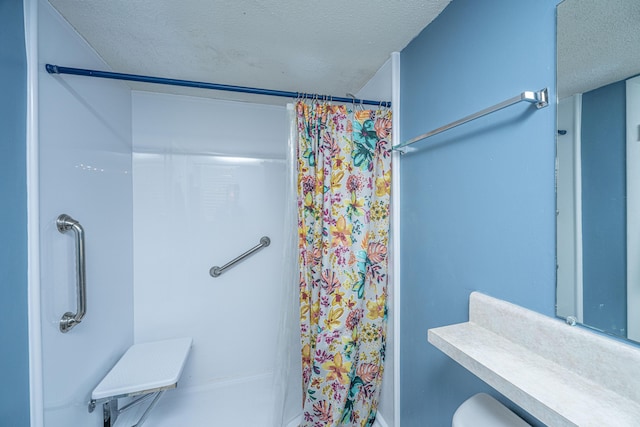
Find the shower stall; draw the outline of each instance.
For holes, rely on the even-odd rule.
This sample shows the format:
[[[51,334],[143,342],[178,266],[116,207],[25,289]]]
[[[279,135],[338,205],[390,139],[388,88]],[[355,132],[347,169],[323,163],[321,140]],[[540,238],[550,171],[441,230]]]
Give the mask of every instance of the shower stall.
[[[46,62],[86,68],[109,69],[97,54],[45,0],[25,1],[26,31],[30,100],[30,335],[32,427],[103,426],[102,410],[88,411],[91,392],[131,344],[184,337],[194,341],[177,389],[165,393],[144,424],[156,427],[213,425],[241,427],[294,426],[300,409],[301,395],[297,340],[296,284],[287,254],[297,235],[293,223],[288,223],[290,164],[287,153],[291,119],[286,106],[226,101],[204,97],[201,90],[185,89],[182,95],[155,93],[151,85],[133,90],[122,82],[73,76],[53,76],[44,71]],[[74,235],[58,231],[55,220],[64,213],[83,225],[86,268],[86,315],[70,332],[60,332],[60,320],[64,313],[75,309],[77,300]],[[392,426],[395,422],[393,321],[389,321],[388,363],[377,426]],[[367,88],[368,96],[380,97],[391,91],[390,65]],[[214,277],[209,272],[259,244],[264,235],[271,243]],[[133,425],[143,408],[123,413],[116,425]]]
[[[283,244],[294,230],[285,228],[287,114],[285,107],[261,105],[143,92],[133,92],[133,119],[134,341],[142,342],[186,335],[192,337],[194,344],[177,393],[167,393],[148,421],[155,426],[196,425],[207,418],[215,425],[270,426],[272,421],[274,371],[277,366],[278,333],[284,308],[283,301],[284,287],[293,281],[283,273]],[[213,266],[219,267],[258,244],[263,235],[271,239],[269,245],[215,277],[209,273]]]

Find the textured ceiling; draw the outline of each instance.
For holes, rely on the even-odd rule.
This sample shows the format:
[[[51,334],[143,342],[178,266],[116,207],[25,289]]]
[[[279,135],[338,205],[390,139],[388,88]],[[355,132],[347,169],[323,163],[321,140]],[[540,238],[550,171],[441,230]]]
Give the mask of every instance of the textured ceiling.
[[[357,92],[387,60],[392,52],[401,50],[446,7],[450,0],[327,0],[323,1],[251,0],[225,1],[215,0],[48,0],[116,72],[129,73],[298,92],[317,93],[338,96]],[[185,93],[193,90],[154,86],[153,90]],[[234,94],[221,95],[218,91],[214,96],[237,99]],[[149,85],[135,84],[136,89],[150,89]],[[202,90],[196,93],[207,96]]]
[[[640,73],[640,0],[566,0],[558,6],[558,96],[562,98],[578,93],[582,93]]]

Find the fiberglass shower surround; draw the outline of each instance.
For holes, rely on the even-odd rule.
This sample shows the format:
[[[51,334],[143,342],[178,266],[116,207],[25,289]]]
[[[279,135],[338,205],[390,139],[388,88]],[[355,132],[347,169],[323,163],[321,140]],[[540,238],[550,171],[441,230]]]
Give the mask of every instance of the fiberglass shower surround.
[[[166,392],[145,423],[153,426],[197,425],[272,426],[271,412],[280,314],[280,258],[282,253],[285,168],[285,158],[288,130],[286,108],[133,91],[121,81],[50,75],[42,70],[38,77],[39,260],[38,305],[33,319],[40,329],[31,335],[41,341],[31,349],[41,348],[41,380],[34,379],[32,390],[41,393],[41,404],[34,398],[35,425],[50,427],[102,426],[102,410],[87,411],[92,392],[127,349],[135,344],[189,336],[194,341],[177,389]],[[39,9],[39,64],[55,59],[101,69],[106,66],[100,59],[45,1]],[[59,332],[60,315],[75,308],[74,238],[57,231],[55,221],[62,211],[80,222],[85,230],[87,311],[81,323],[65,334]],[[209,268],[239,255],[266,234],[272,245],[214,279],[209,274]],[[123,413],[117,424],[138,421],[138,412]],[[246,396],[252,396],[255,412],[245,410]],[[84,363],[69,363],[69,353]],[[65,191],[60,191],[60,181],[65,182]]]
[[[34,398],[35,427],[102,426],[101,410],[87,411],[91,392],[131,345],[189,336],[194,340],[177,389],[166,392],[150,415],[145,425],[161,426],[214,424],[219,425],[272,427],[277,365],[282,349],[277,347],[282,318],[282,257],[284,240],[284,188],[287,174],[286,153],[289,125],[285,107],[133,91],[121,81],[68,75],[50,75],[40,65],[33,77],[37,80],[38,142],[38,234],[39,282],[32,294],[38,301],[33,320],[38,330],[31,333],[35,360],[41,360],[40,378],[32,377],[32,390],[41,397]],[[58,63],[81,64],[88,69],[104,69],[108,67],[47,2],[38,2],[37,53],[34,64]],[[75,308],[74,238],[56,231],[55,220],[63,211],[81,223],[86,233],[87,312],[81,323],[64,335],[59,332],[60,315]],[[212,266],[221,265],[255,245],[262,235],[271,238],[271,245],[213,279],[208,272]],[[293,422],[299,401],[298,393],[291,391],[291,408],[285,408],[285,423]],[[298,390],[300,381],[293,373],[278,390]],[[123,414],[117,424],[137,421],[138,413]],[[67,363],[69,353],[86,362],[79,364]],[[65,181],[65,191],[59,191],[59,181]],[[253,403],[250,412],[245,405],[248,399]]]
[[[278,337],[283,309],[283,285],[291,281],[282,276],[281,262],[286,232],[284,221],[285,197],[287,125],[286,108],[144,92],[133,92],[134,293],[134,337],[136,341],[156,340],[170,334],[193,337],[193,348],[178,388],[164,396],[148,421],[157,426],[198,425],[206,421],[216,425],[272,426],[271,414],[275,404],[274,373],[277,369]],[[215,277],[210,274],[212,267],[221,266],[256,245],[261,236],[269,236],[271,244]],[[245,409],[246,396],[251,396],[256,411]],[[175,218],[181,218],[177,228]]]

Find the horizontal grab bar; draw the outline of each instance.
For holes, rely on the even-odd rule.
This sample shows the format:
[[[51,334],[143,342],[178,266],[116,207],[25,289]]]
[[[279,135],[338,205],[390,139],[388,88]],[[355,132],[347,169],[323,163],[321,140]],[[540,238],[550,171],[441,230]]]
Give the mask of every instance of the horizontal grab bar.
[[[260,243],[256,246],[247,251],[221,267],[217,266],[212,267],[209,272],[212,277],[218,277],[227,269],[251,255],[261,249],[270,245],[270,240],[268,236],[264,236],[260,239]]]
[[[433,136],[463,124],[523,101],[534,103],[538,109],[548,106],[548,88],[536,92],[532,91],[525,91],[516,96],[458,120],[443,126],[404,142],[393,147],[393,150],[398,150],[404,153],[403,148],[414,143]]]

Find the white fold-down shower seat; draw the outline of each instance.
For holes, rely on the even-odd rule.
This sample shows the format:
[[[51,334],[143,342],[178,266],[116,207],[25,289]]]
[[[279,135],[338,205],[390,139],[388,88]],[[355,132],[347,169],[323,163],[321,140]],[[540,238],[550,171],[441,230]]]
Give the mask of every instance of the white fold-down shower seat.
[[[114,426],[118,415],[152,397],[153,399],[134,427],[142,425],[164,391],[175,388],[182,372],[192,345],[192,338],[179,338],[159,341],[135,344],[130,347],[92,392],[89,408],[90,413],[94,410],[97,404],[103,404],[103,410],[105,425]],[[119,409],[117,399],[138,397]]]

